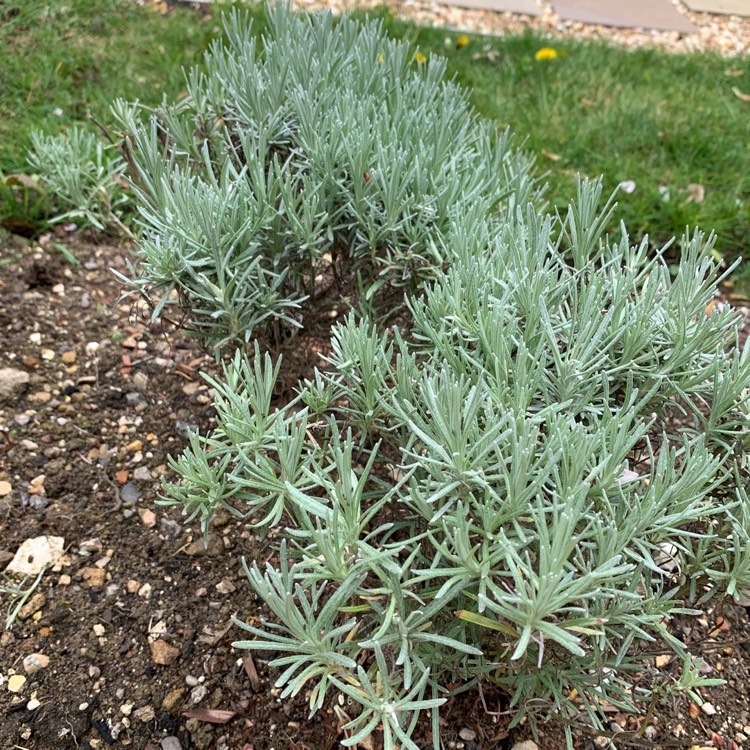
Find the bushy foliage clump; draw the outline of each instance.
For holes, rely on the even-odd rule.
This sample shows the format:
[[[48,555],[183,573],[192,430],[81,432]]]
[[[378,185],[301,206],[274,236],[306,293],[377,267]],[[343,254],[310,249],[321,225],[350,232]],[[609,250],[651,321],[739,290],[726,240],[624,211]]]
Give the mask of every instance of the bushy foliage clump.
[[[246,17],[234,12],[225,23],[226,40],[217,40],[206,55],[205,67],[188,72],[186,99],[160,107],[145,126],[124,115],[131,132],[128,149],[144,230],[139,252],[145,284],[165,300],[176,290],[179,302],[191,311],[193,327],[217,345],[248,340],[276,326],[298,326],[303,305],[333,281],[348,280],[368,300],[384,285],[413,289],[440,273],[452,260],[452,249],[443,241],[453,221],[470,211],[489,216],[526,201],[536,193],[527,158],[473,114],[464,91],[445,79],[444,60],[416,58],[409,44],[388,39],[379,23],[360,24],[345,17],[335,21],[329,13],[305,18],[280,7],[267,9],[270,31],[259,46]]]
[[[222,506],[264,528],[283,526],[277,564],[249,564],[249,580],[273,613],[273,619],[250,627],[241,647],[275,652],[283,698],[308,690],[313,712],[340,692],[351,698],[344,745],[355,745],[381,725],[387,748],[417,748],[412,736],[419,713],[432,710],[434,746],[439,748],[438,708],[455,688],[490,682],[507,690],[522,716],[552,714],[601,726],[603,703],[643,711],[652,697],[670,689],[694,691],[707,683],[687,649],[668,629],[672,615],[697,613],[696,604],[750,586],[750,510],[747,473],[750,349],[736,350],[740,316],[729,307],[713,308],[717,276],[709,242],[699,233],[685,237],[676,273],[644,243],[632,247],[625,230],[615,243],[601,234],[612,207],[598,211],[600,183],[582,183],[567,216],[554,218],[520,206],[503,220],[479,220],[468,233],[458,225],[445,236],[456,257],[451,269],[409,302],[413,328],[380,330],[365,316],[335,326],[328,365],[301,385],[295,401],[275,408],[271,397],[279,367],[256,351],[254,362],[239,353],[216,388],[217,427],[206,437],[193,436],[190,448],[175,464],[182,481],[166,486],[168,500],[205,519]],[[655,642],[682,657],[684,673],[678,681],[654,670],[644,656]]]
[[[56,204],[52,222],[73,221],[102,230],[116,226],[129,233],[121,218],[123,213],[132,209],[132,199],[126,190],[127,184],[124,176],[126,163],[113,144],[103,142],[92,133],[73,125],[67,132],[54,136],[45,134],[39,131],[32,133],[32,148],[28,155],[29,167],[40,177],[45,188]]]

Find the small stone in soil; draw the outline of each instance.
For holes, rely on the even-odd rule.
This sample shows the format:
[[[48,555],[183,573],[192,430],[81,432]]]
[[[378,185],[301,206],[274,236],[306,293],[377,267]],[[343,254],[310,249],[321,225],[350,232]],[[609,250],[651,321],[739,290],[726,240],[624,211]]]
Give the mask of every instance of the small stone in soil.
[[[153,706],[147,705],[138,709],[133,712],[133,716],[140,721],[144,723],[148,723],[154,720],[155,716],[155,712]]]
[[[12,368],[2,368],[0,371],[0,402],[6,399],[10,399],[19,394],[30,381],[30,375],[24,371]]]
[[[165,738],[161,740],[161,750],[182,750],[182,747],[177,737],[171,736]]]
[[[136,468],[133,475],[136,480],[143,481],[151,481],[152,478],[150,470],[146,466],[141,466]]]
[[[8,680],[8,690],[13,693],[17,693],[21,691],[26,683],[27,679],[24,675],[18,674],[13,674]]]
[[[49,499],[44,495],[32,495],[29,500],[29,505],[32,509],[38,513],[46,509],[49,504]]]
[[[707,715],[714,715],[717,713],[717,709],[713,705],[712,703],[708,702],[704,702],[701,706],[701,710]]]
[[[128,482],[120,489],[120,497],[124,503],[131,505],[135,504],[142,495],[142,494],[136,485],[132,482]]]
[[[469,742],[474,741],[477,735],[475,731],[468,728],[462,728],[459,733],[459,737],[463,740]]]
[[[97,537],[79,542],[79,552],[84,555],[90,555],[102,552],[103,546],[101,539]]]
[[[23,666],[26,673],[30,675],[48,667],[50,661],[48,656],[40,653],[31,653],[23,659]]]
[[[6,568],[6,572],[26,576],[32,575],[36,576],[45,568],[55,564],[62,556],[64,548],[64,538],[55,536],[42,536],[28,539],[18,548],[14,558]]]
[[[110,734],[113,741],[117,740],[119,736],[125,728],[124,724],[120,721],[119,721],[111,725],[110,730]]]
[[[30,488],[29,489],[29,494],[34,495],[41,495],[46,494],[44,483],[46,476],[42,474],[32,479]]]
[[[200,703],[206,696],[208,692],[208,688],[204,685],[198,685],[191,690],[190,698],[190,702],[194,704]]]
[[[126,393],[125,398],[128,406],[136,407],[142,404],[147,406],[147,402],[141,394],[135,391],[130,392]]]
[[[6,496],[12,492],[12,486],[9,481],[0,481],[0,497]]]
[[[171,519],[165,518],[160,518],[159,525],[162,533],[171,538],[176,539],[180,535],[181,529],[180,524]]]
[[[153,661],[157,664],[167,666],[173,664],[179,657],[181,653],[179,649],[160,639],[150,643],[150,647]]]
[[[134,386],[137,391],[142,392],[146,390],[148,383],[148,376],[144,373],[138,370],[134,375],[132,381]]]
[[[208,542],[208,546],[205,545],[202,537],[194,541],[186,547],[184,551],[187,556],[214,556],[222,554],[223,550],[223,546],[219,537],[215,534],[209,533]]]
[[[232,593],[236,591],[236,586],[228,579],[223,579],[215,587],[218,592],[224,594]]]
[[[138,596],[145,598],[150,598],[152,591],[152,586],[148,583],[144,583],[138,590]]]
[[[86,567],[79,572],[84,582],[91,588],[98,589],[103,587],[106,579],[106,571],[103,569],[95,567]]]
[[[49,392],[41,390],[33,393],[28,396],[28,401],[32,403],[45,403],[51,400],[52,396]]]
[[[157,518],[155,513],[149,509],[145,508],[139,508],[138,513],[144,526],[147,528],[153,528],[157,522]]]
[[[44,594],[39,592],[32,596],[32,598],[25,604],[21,608],[18,613],[18,618],[22,620],[26,620],[31,617],[43,607],[46,602],[46,598]]]
[[[512,750],[539,750],[538,745],[534,741],[530,740],[527,740],[513,744]]]
[[[178,434],[179,435],[184,438],[187,439],[191,433],[195,432],[196,433],[200,431],[197,425],[189,423],[183,420],[176,420],[175,425],[175,429]]]

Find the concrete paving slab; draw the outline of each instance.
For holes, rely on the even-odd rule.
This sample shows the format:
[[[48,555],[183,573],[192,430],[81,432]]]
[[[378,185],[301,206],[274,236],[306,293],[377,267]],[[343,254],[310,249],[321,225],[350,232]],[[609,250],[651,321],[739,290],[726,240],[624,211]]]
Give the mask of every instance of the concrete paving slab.
[[[539,5],[536,0],[437,0],[438,4],[447,5],[476,10],[486,10],[498,12],[510,12],[532,16],[538,16],[541,14]]]
[[[745,17],[750,17],[750,0],[682,0],[690,10],[697,12],[707,12],[719,14],[744,16]]]
[[[610,0],[551,0],[552,6],[562,19],[600,25],[619,27],[634,27],[691,33],[697,31],[697,27],[677,11],[668,0]]]

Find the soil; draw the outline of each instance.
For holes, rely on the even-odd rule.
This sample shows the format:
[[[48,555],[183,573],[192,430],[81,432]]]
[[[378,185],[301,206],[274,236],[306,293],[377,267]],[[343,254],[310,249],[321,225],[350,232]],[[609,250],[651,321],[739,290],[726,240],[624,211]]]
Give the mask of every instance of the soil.
[[[199,372],[217,373],[214,359],[193,340],[162,326],[149,325],[147,307],[121,296],[121,286],[111,269],[125,273],[128,250],[60,229],[35,241],[0,237],[0,368],[14,368],[30,376],[24,391],[0,407],[0,570],[27,538],[54,536],[64,538],[64,556],[43,574],[15,623],[0,636],[0,748],[34,750],[118,747],[172,750],[326,750],[340,747],[346,705],[336,697],[329,708],[308,719],[304,698],[282,702],[265,659],[231,647],[244,634],[231,620],[255,621],[264,611],[243,573],[243,559],[265,561],[273,554],[269,546],[239,520],[220,513],[213,521],[206,549],[196,522],[181,516],[178,508],[157,504],[161,479],[173,476],[167,459],[185,449],[189,429],[207,430],[212,424],[211,391]],[[727,685],[699,691],[715,712],[693,706],[691,698],[657,704],[647,722],[612,709],[606,718],[614,735],[642,730],[639,738],[616,742],[617,747],[750,748],[750,624],[746,607],[726,602],[674,627],[706,662],[705,671],[727,680]],[[509,732],[512,714],[503,695],[485,690],[456,696],[441,713],[444,748],[474,750],[510,748],[531,736],[526,725]],[[564,748],[561,722],[553,720],[535,740],[541,750]],[[590,750],[609,741],[576,727],[576,747]],[[420,747],[432,747],[427,724],[415,738]],[[661,660],[658,668],[677,676],[682,665]],[[27,678],[20,691],[10,691],[12,676]],[[18,600],[6,591],[2,608],[12,609]],[[378,750],[377,739],[362,749]],[[11,578],[0,579],[7,590]]]

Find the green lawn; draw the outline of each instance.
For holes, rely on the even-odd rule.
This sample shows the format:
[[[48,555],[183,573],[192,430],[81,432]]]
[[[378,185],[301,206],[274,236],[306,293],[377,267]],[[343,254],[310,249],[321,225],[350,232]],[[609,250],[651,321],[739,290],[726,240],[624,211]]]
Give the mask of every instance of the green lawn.
[[[626,180],[636,184],[632,193],[620,192],[618,218],[624,220],[634,238],[648,232],[656,246],[691,225],[717,230],[719,250],[730,258],[744,252],[750,232],[750,103],[736,94],[750,93],[750,60],[724,59],[712,54],[671,55],[650,50],[627,51],[596,42],[549,41],[530,34],[502,39],[472,36],[466,45],[457,45],[460,33],[417,28],[381,14],[391,34],[409,39],[427,56],[445,55],[451,72],[469,88],[477,111],[512,129],[537,156],[550,184],[548,195],[551,205],[564,205],[574,192],[574,174],[604,175],[607,192]],[[29,131],[36,126],[55,132],[76,120],[85,120],[89,112],[106,123],[109,102],[118,96],[156,104],[163,94],[178,96],[182,87],[181,66],[198,62],[208,40],[218,27],[218,9],[209,15],[178,9],[165,16],[123,0],[25,0],[16,16],[0,5],[7,17],[0,27],[0,171],[22,170]],[[535,60],[535,54],[541,47],[551,47],[559,53],[555,59]]]
[[[55,133],[73,122],[86,120],[89,113],[106,123],[110,104],[117,96],[157,104],[165,91],[171,98],[179,94],[184,82],[180,66],[199,62],[208,41],[218,28],[211,18],[183,9],[164,16],[125,0],[21,0],[12,10],[8,4],[0,4],[0,168],[4,172],[22,169],[30,131],[36,127]]]

